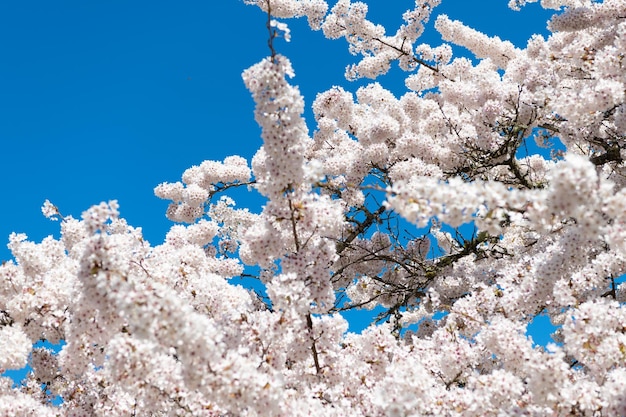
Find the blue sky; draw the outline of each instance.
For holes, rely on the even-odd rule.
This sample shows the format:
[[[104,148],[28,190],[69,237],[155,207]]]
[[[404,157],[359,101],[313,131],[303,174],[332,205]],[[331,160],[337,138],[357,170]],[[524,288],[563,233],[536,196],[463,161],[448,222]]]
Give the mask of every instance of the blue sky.
[[[37,242],[49,234],[58,235],[59,225],[42,217],[41,206],[46,198],[58,206],[62,214],[77,217],[91,205],[117,198],[123,216],[134,226],[142,226],[145,238],[155,245],[161,243],[171,224],[165,217],[166,202],[154,197],[152,189],[162,181],[178,181],[184,169],[208,159],[218,160],[235,153],[250,159],[261,144],[260,131],[253,118],[254,104],[241,79],[241,72],[268,55],[265,15],[257,8],[244,5],[242,0],[201,1],[87,0],[23,0],[0,3],[0,181],[3,197],[0,206],[0,261],[12,258],[6,246],[11,231],[22,232]],[[276,40],[275,49],[291,58],[297,77],[292,81],[299,86],[309,107],[317,93],[338,84],[353,91],[366,82],[348,83],[343,77],[345,66],[355,61],[342,41],[331,41],[308,29],[305,20],[289,20],[293,41]],[[546,21],[550,14],[534,3],[517,13],[506,8],[507,0],[442,0],[422,41],[439,44],[440,36],[431,28],[435,15],[444,13],[490,35],[497,35],[522,47],[533,33],[547,34]],[[414,0],[369,0],[371,19],[386,25],[392,34],[400,23],[402,12],[414,6]],[[398,94],[404,93],[404,73],[396,68],[378,81]],[[237,203],[259,207],[262,202],[252,196]],[[313,129],[311,110],[307,110],[308,128]]]
[[[167,203],[154,197],[152,190],[159,182],[179,180],[183,170],[206,159],[220,159],[235,153],[250,159],[260,144],[259,129],[253,120],[253,103],[241,80],[241,72],[267,55],[265,17],[259,9],[244,5],[242,0],[201,1],[39,0],[0,3],[0,145],[0,186],[3,195],[0,207],[0,259],[10,259],[6,243],[10,231],[24,232],[37,242],[49,234],[58,234],[58,225],[42,217],[40,207],[48,198],[64,213],[77,217],[92,204],[111,199],[119,199],[122,214],[133,226],[142,226],[146,238],[153,244],[161,242],[170,224],[164,215]],[[318,92],[338,84],[348,84],[343,78],[344,66],[355,61],[346,51],[345,41],[326,41],[320,33],[311,33],[303,20],[291,21],[292,43],[277,40],[277,50],[292,58],[298,84],[309,106]],[[518,13],[506,9],[507,0],[484,0],[479,3],[460,0],[444,0],[434,13],[445,13],[491,35],[497,34],[522,46],[533,32],[545,32],[546,14],[535,3]],[[377,21],[397,28],[402,12],[415,4],[412,0],[370,0],[370,16]],[[379,81],[402,94],[402,72],[394,71]],[[439,36],[431,29],[423,39],[439,43]],[[350,83],[347,88],[354,90],[363,83]]]

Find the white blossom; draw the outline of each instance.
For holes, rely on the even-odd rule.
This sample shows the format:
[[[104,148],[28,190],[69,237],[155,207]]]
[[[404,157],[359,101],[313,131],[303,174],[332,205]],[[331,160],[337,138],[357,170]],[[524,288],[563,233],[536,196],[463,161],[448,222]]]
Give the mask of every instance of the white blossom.
[[[32,347],[32,342],[27,336],[21,328],[17,326],[6,325],[0,328],[0,369],[19,369],[25,366]]]
[[[451,46],[416,44],[440,1],[420,0],[402,16],[403,23],[392,36],[369,16],[366,3],[338,0],[331,8],[322,0],[245,0],[266,12],[270,39],[291,34],[283,19],[306,16],[311,28],[331,39],[346,38],[349,51],[360,58],[346,70],[348,79],[380,77],[397,61],[409,90],[399,97],[383,85],[384,79],[354,88],[335,86],[315,96],[312,107],[316,125],[311,137],[304,119],[305,99],[290,79],[296,75],[290,61],[272,46],[269,57],[243,71],[243,82],[251,93],[263,143],[250,162],[239,156],[204,161],[185,170],[178,182],[163,182],[154,189],[156,196],[170,202],[166,215],[174,223],[161,243],[153,246],[124,219],[116,200],[95,205],[74,219],[46,200],[41,210],[46,218],[60,220],[61,238],[50,236],[37,243],[20,233],[11,233],[8,244],[14,259],[0,265],[0,370],[18,369],[28,364],[32,370],[19,387],[0,377],[0,416],[81,416],[181,415],[188,416],[510,416],[626,415],[626,186],[625,91],[626,3],[622,0],[541,0],[542,7],[560,11],[550,19],[551,37],[532,36],[524,49],[439,14],[434,24],[445,40],[468,48],[480,61],[453,57]],[[555,328],[550,345],[538,346],[531,328],[536,318],[547,318]],[[245,205],[232,190],[242,187],[265,198],[259,211]],[[363,332],[350,332],[351,314],[372,314]],[[32,344],[41,340],[63,344],[59,352]],[[516,9],[539,0],[511,0],[508,7]],[[528,152],[530,140],[547,150],[538,153]]]

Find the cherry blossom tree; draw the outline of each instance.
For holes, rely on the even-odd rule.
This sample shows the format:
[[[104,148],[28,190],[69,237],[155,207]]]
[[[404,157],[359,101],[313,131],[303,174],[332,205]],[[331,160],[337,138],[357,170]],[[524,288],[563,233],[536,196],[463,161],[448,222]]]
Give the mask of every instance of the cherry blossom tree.
[[[268,24],[269,56],[242,73],[256,106],[254,117],[262,129],[263,144],[250,163],[237,155],[186,169],[180,182],[159,184],[155,195],[171,202],[166,216],[175,222],[162,245],[152,247],[120,216],[116,201],[93,206],[76,219],[47,201],[42,208],[48,218],[60,220],[61,238],[32,243],[22,234],[11,234],[9,246],[15,259],[0,267],[0,369],[18,369],[28,364],[33,369],[21,386],[13,387],[10,378],[0,378],[0,415],[5,416],[567,416],[626,416],[626,287],[619,279],[626,271],[626,0],[541,0],[541,6],[556,12],[549,22],[550,37],[532,36],[524,50],[496,37],[490,37],[435,12],[440,0],[417,0],[393,35],[367,18],[367,4],[341,0],[330,6],[323,0],[244,0],[262,10],[258,24]],[[290,37],[286,19],[305,16],[312,30],[321,30],[328,39],[344,38],[357,61],[346,69],[346,79],[375,79],[397,65],[406,72],[406,92],[398,97],[374,81],[352,93],[339,86],[318,94],[313,103],[316,126],[311,133],[304,121],[305,100],[290,80],[295,71],[275,40]],[[556,329],[548,346],[537,346],[527,334],[527,325],[540,314],[547,315]],[[342,311],[374,308],[381,313],[362,333],[350,333]],[[256,190],[267,200],[259,214],[237,206],[231,191],[239,186]],[[429,45],[419,43],[426,22],[436,16],[435,27],[447,44]],[[230,278],[246,275],[258,279],[262,292],[231,284]],[[548,150],[562,142],[565,152],[533,154],[523,150],[532,141]],[[453,58],[451,43],[469,49],[477,59]],[[32,344],[40,340],[65,343],[59,353]],[[514,10],[538,0],[511,0]]]

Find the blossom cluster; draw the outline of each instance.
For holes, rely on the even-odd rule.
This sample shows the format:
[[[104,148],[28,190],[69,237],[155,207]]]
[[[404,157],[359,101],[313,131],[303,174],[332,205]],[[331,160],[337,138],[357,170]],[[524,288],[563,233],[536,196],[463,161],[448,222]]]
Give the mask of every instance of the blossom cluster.
[[[205,161],[198,166],[194,166],[188,169],[183,173],[182,182],[168,183],[162,183],[155,188],[155,194],[160,198],[172,201],[167,210],[167,216],[171,221],[191,223],[205,215],[205,206],[210,196],[223,187],[245,183],[250,180],[251,172],[246,160],[239,156],[229,156],[223,162],[213,161]]]
[[[318,94],[312,105],[316,126],[312,136],[303,118],[304,98],[288,80],[295,75],[289,60],[271,49],[271,56],[243,72],[243,81],[251,93],[263,143],[250,163],[237,155],[186,169],[180,182],[159,184],[154,194],[171,202],[166,215],[175,222],[161,244],[153,246],[123,218],[116,200],[95,205],[74,219],[47,200],[41,210],[46,217],[60,221],[61,236],[34,243],[21,233],[8,237],[14,259],[0,266],[0,370],[18,369],[28,364],[32,370],[18,387],[5,377],[0,378],[0,415],[83,416],[171,415],[176,416],[504,416],[626,416],[626,120],[624,54],[626,50],[626,3],[622,0],[541,0],[542,7],[560,10],[550,21],[551,37],[533,36],[523,49],[439,15],[434,26],[446,41],[468,48],[478,59],[454,58],[451,45],[415,45],[439,1],[417,0],[394,36],[367,18],[366,3],[338,0],[331,9],[323,0],[245,0],[267,12],[269,27],[288,33],[282,19],[305,16],[329,38],[346,38],[351,52],[364,58],[346,71],[349,79],[382,75],[395,60],[407,73],[405,93],[399,97],[376,81],[352,90],[338,86]],[[255,190],[267,200],[259,213],[238,206],[229,191],[242,185]],[[379,314],[362,332],[350,332],[344,312],[366,309]],[[541,317],[550,320],[552,344],[539,345],[530,326]],[[549,149],[557,140],[566,147],[564,152],[528,154],[526,145],[531,141]],[[33,345],[40,340],[63,344],[59,353]],[[255,279],[254,290],[234,284],[237,277]],[[513,9],[538,0],[509,1]]]

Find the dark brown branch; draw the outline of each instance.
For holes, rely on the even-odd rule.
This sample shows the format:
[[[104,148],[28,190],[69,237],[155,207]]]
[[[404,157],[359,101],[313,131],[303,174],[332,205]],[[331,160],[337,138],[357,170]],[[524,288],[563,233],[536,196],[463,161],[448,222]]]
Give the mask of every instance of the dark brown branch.
[[[292,231],[294,238],[296,252],[300,252],[300,244],[297,233],[297,223],[295,217],[295,213],[296,209],[293,205],[291,200],[289,197],[288,201],[291,214],[290,219],[291,221]]]
[[[438,68],[429,64],[423,60],[413,55],[411,55],[411,59],[418,64],[423,66],[440,75],[444,78],[449,79],[449,78],[442,74]],[[379,38],[373,38],[373,39],[390,48],[395,50],[401,54],[401,56],[407,56],[411,54],[406,51],[402,48],[399,48],[386,42]],[[455,81],[454,79],[450,81]]]
[[[272,29],[271,22],[271,5],[270,0],[266,0],[267,4],[267,17],[266,26],[269,33],[268,44],[271,54],[272,62],[275,62],[276,52],[273,45],[273,41],[276,36],[276,32]]]
[[[253,179],[253,181],[243,182],[219,183],[212,183],[211,185],[216,188],[215,189],[209,193],[209,198],[213,197],[216,194],[227,190],[231,188],[243,186],[249,186],[257,183]]]
[[[516,179],[518,179],[523,186],[529,189],[537,188],[538,187],[527,180],[527,176],[522,173],[518,164],[514,156],[506,161],[507,165],[511,170]]]
[[[620,147],[616,145],[605,148],[606,152],[600,155],[595,156],[589,159],[593,164],[597,166],[605,164],[611,162],[616,162],[620,163],[624,161],[621,156]]]
[[[307,320],[307,326],[309,330],[311,338],[311,349],[313,356],[314,364],[316,369],[316,373],[319,375],[321,372],[321,368],[319,363],[318,354],[316,346],[316,342],[313,331],[313,327],[312,318],[310,313],[308,313],[306,318]]]
[[[344,240],[337,243],[336,248],[337,254],[341,253],[349,246],[351,242],[355,239],[361,234],[365,232],[379,217],[385,210],[385,206],[380,206],[374,213],[370,212],[365,208],[362,209],[366,211],[366,217],[364,221],[358,224],[358,227],[350,233],[350,235]]]

